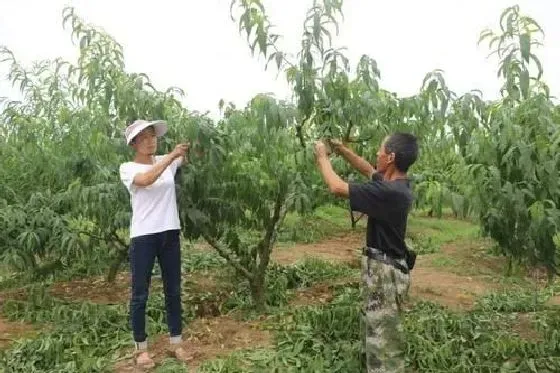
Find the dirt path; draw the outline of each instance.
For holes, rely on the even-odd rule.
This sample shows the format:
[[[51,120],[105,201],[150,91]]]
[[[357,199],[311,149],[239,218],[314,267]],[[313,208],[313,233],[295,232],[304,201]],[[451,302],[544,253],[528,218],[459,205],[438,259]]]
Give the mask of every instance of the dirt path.
[[[129,273],[118,273],[114,283],[108,284],[103,276],[94,277],[85,279],[76,279],[69,281],[56,283],[48,290],[51,295],[68,301],[79,302],[91,302],[101,304],[127,304],[130,299],[130,286],[131,278]],[[200,317],[209,316],[216,316],[220,314],[219,309],[220,304],[226,299],[234,288],[233,284],[224,284],[215,278],[215,274],[206,271],[185,273],[183,285],[184,292],[188,297],[185,301],[198,305],[196,315]],[[163,285],[160,277],[151,279],[150,294],[163,293]]]
[[[455,274],[441,271],[436,272],[433,268],[415,268],[411,277],[410,297],[414,301],[426,300],[441,304],[455,310],[463,310],[470,309],[474,304],[476,298],[498,288],[496,285],[481,278],[469,276],[462,276]]]
[[[289,265],[301,260],[308,258],[316,258],[332,262],[345,263],[349,264],[354,267],[359,266],[359,261],[360,249],[363,245],[363,238],[362,234],[352,233],[315,243],[309,244],[300,244],[289,247],[280,247],[275,249],[271,257],[274,262],[285,265]]]
[[[481,251],[480,242],[473,240],[444,245],[440,253],[423,255],[419,256],[415,267],[411,275],[411,282],[410,295],[413,301],[427,300],[436,302],[456,310],[471,308],[476,297],[499,288],[497,284],[489,280],[489,276],[475,275],[463,275],[457,274],[447,268],[432,264],[436,258],[453,258],[467,262],[472,266],[480,265],[489,271],[497,271],[501,264],[492,258],[485,258],[483,262],[478,259]],[[308,245],[297,245],[276,250],[272,257],[274,261],[284,264],[290,264],[309,257],[318,258],[330,261],[347,263],[353,267],[359,267],[363,235],[362,231]]]
[[[23,323],[17,322],[11,322],[4,318],[0,318],[0,349],[8,348],[10,344],[17,339],[24,338],[24,337],[33,335],[35,333],[35,329],[31,325]]]
[[[445,245],[440,253],[419,256],[412,274],[410,294],[412,302],[423,300],[433,301],[454,309],[461,310],[469,309],[474,303],[475,298],[499,287],[483,275],[462,275],[448,267],[436,263],[438,259],[453,260],[462,260],[472,267],[481,266],[492,271],[501,265],[490,259],[481,257],[479,240]],[[193,354],[193,360],[188,364],[191,368],[199,366],[204,361],[229,354],[235,350],[271,345],[271,337],[268,331],[259,329],[259,322],[251,322],[241,321],[233,317],[205,311],[186,329],[184,347]],[[360,250],[363,240],[363,232],[359,231],[336,237],[317,243],[278,247],[272,255],[272,260],[277,263],[288,265],[307,258],[315,258],[349,265],[358,269],[361,254]],[[114,284],[108,286],[102,277],[58,283],[51,288],[51,294],[61,298],[76,301],[90,301],[107,304],[128,302],[130,279],[129,274],[119,274]],[[332,299],[335,287],[342,285],[355,286],[359,283],[359,276],[335,280],[299,290],[291,303],[294,306],[329,303]],[[189,294],[196,296],[197,292],[204,294],[221,292],[221,286],[210,275],[190,273],[186,282]],[[10,323],[0,319],[0,347],[7,342],[33,329],[26,324]],[[152,343],[151,351],[155,354],[155,360],[160,363],[166,356],[167,336],[158,336]],[[130,359],[125,359],[115,364],[115,373],[136,372]],[[153,279],[153,291],[161,291],[161,280]]]
[[[64,282],[59,282],[50,287],[49,292],[51,295],[69,301],[87,301],[100,304],[115,304],[124,303],[129,299],[130,289],[130,275],[125,273],[118,273],[114,283],[108,284],[103,276],[92,277],[85,279],[76,279]],[[152,288],[159,285],[157,281],[153,281]]]
[[[467,309],[471,307],[475,298],[489,291],[498,289],[497,285],[489,280],[489,276],[456,274],[456,270],[441,265],[437,266],[433,262],[439,258],[466,261],[468,266],[483,268],[488,272],[497,272],[502,264],[493,258],[481,257],[480,241],[469,241],[445,245],[439,253],[418,256],[417,264],[412,273],[410,294],[413,300],[427,300],[437,302],[454,309]],[[271,258],[274,262],[287,265],[309,258],[316,258],[337,263],[345,263],[358,269],[360,258],[360,250],[363,240],[363,232],[356,232],[332,238],[318,243],[296,245],[276,248]],[[108,287],[103,277],[76,280],[58,283],[51,288],[51,294],[64,299],[82,301],[86,300],[104,304],[125,303],[129,300],[130,286],[130,276],[122,273],[117,276],[116,282]],[[189,293],[210,293],[219,291],[219,287],[211,276],[192,273],[188,275],[187,285]],[[161,280],[153,279],[152,292],[161,291]],[[200,316],[211,314],[203,311]],[[316,291],[310,288],[310,292]]]
[[[270,346],[272,339],[269,331],[261,329],[258,321],[249,322],[241,321],[229,316],[217,316],[219,317],[197,319],[188,327],[183,336],[184,340],[182,345],[192,358],[187,364],[190,370],[194,372],[204,361],[225,356],[242,349],[264,347]],[[167,336],[159,336],[150,347],[150,351],[156,364],[161,363],[168,355],[167,351],[168,341]],[[134,366],[132,359],[128,358],[117,363],[114,367],[114,373],[138,373],[145,372]]]
[[[434,259],[442,256],[470,260],[478,255],[479,243],[474,241],[472,246],[463,242],[456,245],[446,245],[439,254],[423,255],[419,257],[411,279],[412,283],[410,293],[412,302],[423,300],[433,301],[457,310],[464,310],[472,307],[476,297],[497,289],[497,285],[484,276],[470,275],[458,275],[433,264]],[[258,329],[258,323],[242,322],[228,316],[219,316],[211,319],[198,319],[188,328],[184,344],[187,350],[193,352],[193,359],[188,365],[192,368],[197,367],[206,360],[226,355],[239,349],[270,345],[270,335],[266,331]],[[359,267],[360,249],[363,239],[361,231],[317,243],[277,248],[271,259],[278,263],[288,265],[307,258],[317,258],[333,262],[346,263],[353,267]],[[335,287],[342,285],[356,286],[360,277],[344,278],[315,285],[309,288],[299,290],[290,304],[296,306],[327,303],[332,301]],[[156,341],[153,349],[156,361],[161,361],[165,356],[166,337],[161,337]],[[116,366],[116,373],[135,372],[129,359]],[[494,267],[497,263],[486,263],[486,267]]]

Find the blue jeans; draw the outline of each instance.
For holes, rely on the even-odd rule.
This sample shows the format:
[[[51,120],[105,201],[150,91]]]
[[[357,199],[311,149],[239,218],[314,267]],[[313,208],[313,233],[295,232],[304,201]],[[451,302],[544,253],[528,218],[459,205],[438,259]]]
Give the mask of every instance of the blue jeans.
[[[168,328],[171,336],[180,336],[182,332],[181,313],[181,268],[180,245],[180,230],[171,230],[132,238],[130,249],[130,265],[132,276],[132,286],[130,308],[131,319],[134,341],[138,343],[145,341],[147,337],[145,324],[146,320],[146,307],[154,262],[157,257],[161,269],[165,298]]]

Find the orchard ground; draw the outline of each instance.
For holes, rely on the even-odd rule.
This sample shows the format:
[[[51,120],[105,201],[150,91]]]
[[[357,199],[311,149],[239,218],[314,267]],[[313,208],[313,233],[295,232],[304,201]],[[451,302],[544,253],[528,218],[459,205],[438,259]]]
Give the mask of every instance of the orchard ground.
[[[310,217],[288,216],[274,252],[268,280],[268,308],[266,314],[255,314],[250,308],[248,290],[242,285],[237,287],[231,270],[210,247],[201,242],[191,243],[185,242],[183,250],[185,326],[184,332],[185,346],[192,354],[192,360],[187,365],[179,364],[165,355],[167,340],[164,327],[149,337],[157,365],[155,372],[227,372],[258,371],[259,367],[269,364],[284,372],[299,366],[310,371],[316,366],[342,372],[358,363],[360,338],[354,338],[359,326],[354,324],[359,306],[359,272],[360,248],[364,238],[365,219],[361,220],[353,231],[350,227],[349,212],[341,207],[326,206]],[[506,260],[492,254],[493,242],[480,236],[477,224],[447,215],[444,219],[431,218],[420,212],[415,212],[409,222],[409,240],[420,254],[412,274],[412,283],[406,318],[424,326],[417,340],[409,341],[408,356],[409,366],[421,371],[420,366],[434,366],[434,372],[445,371],[446,367],[431,365],[415,352],[429,348],[418,345],[421,340],[444,344],[425,318],[434,317],[473,320],[480,315],[490,317],[493,325],[475,324],[474,329],[492,339],[528,344],[543,342],[552,343],[539,327],[558,316],[540,317],[553,313],[558,314],[560,302],[554,295],[556,284],[546,287],[546,276],[537,270],[518,267],[511,276],[505,276]],[[118,306],[125,311],[129,296],[130,273],[122,271],[113,284],[108,285],[103,277],[86,278],[52,282],[48,288],[48,295],[66,303],[96,303],[107,307]],[[52,327],[56,328],[56,320],[27,323],[7,316],[0,319],[0,348],[9,353],[27,340],[41,338]],[[131,360],[132,349],[124,337],[112,350],[107,364],[113,372],[136,372]],[[151,289],[150,308],[163,310],[162,286],[156,268]],[[27,302],[25,292],[15,285],[1,291],[0,299]],[[497,367],[516,361],[516,356],[504,357],[501,362],[494,356],[488,356],[489,363]],[[470,352],[463,347],[464,356],[444,356],[456,369]],[[338,342],[339,351],[326,352],[319,346],[321,342],[332,343]],[[449,329],[448,338],[456,344],[464,331]],[[344,356],[355,357],[352,363],[344,362]],[[344,327],[352,329],[352,335],[344,335]],[[164,324],[161,311],[154,317]]]

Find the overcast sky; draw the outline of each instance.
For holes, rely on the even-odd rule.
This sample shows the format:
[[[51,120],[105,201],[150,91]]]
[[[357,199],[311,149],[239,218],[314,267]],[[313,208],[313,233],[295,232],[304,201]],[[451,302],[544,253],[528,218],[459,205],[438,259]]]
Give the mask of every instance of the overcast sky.
[[[287,97],[289,93],[284,74],[277,77],[275,69],[265,73],[263,60],[252,57],[245,38],[238,33],[237,25],[231,21],[229,14],[230,0],[162,0],[145,2],[128,0],[0,0],[0,44],[9,47],[23,63],[30,63],[35,60],[60,57],[74,61],[77,47],[72,45],[69,31],[62,28],[62,11],[66,3],[74,6],[78,14],[88,22],[97,25],[115,37],[124,47],[127,71],[148,73],[159,90],[176,85],[187,92],[186,104],[192,110],[217,112],[218,101],[222,98],[242,106],[254,95],[261,92],[273,92],[279,97]],[[404,96],[417,92],[426,73],[434,69],[443,69],[449,86],[457,93],[479,88],[488,99],[497,97],[500,83],[496,76],[497,63],[486,59],[488,52],[486,45],[477,46],[478,34],[487,27],[497,28],[501,11],[516,2],[500,0],[345,0],[343,10],[346,16],[334,45],[346,47],[353,67],[361,54],[367,54],[377,60],[381,73],[381,86]],[[546,32],[545,46],[538,51],[545,70],[545,78],[554,96],[560,92],[560,24],[556,19],[560,13],[560,2],[553,0],[517,1],[522,12],[536,19]],[[263,0],[270,18],[284,38],[282,44],[290,53],[298,52],[304,16],[312,0]],[[17,92],[5,78],[6,67],[0,66],[0,96],[17,97]]]

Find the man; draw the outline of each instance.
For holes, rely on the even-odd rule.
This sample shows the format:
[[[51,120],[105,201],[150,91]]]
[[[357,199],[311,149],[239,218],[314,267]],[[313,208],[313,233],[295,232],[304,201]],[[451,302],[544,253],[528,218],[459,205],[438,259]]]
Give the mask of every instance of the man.
[[[363,318],[365,329],[364,341],[367,373],[405,373],[404,344],[400,313],[403,301],[410,283],[409,271],[414,263],[404,241],[408,215],[413,199],[406,173],[418,156],[418,144],[415,136],[405,133],[395,133],[385,139],[378,150],[377,155],[376,168],[338,141],[330,141],[332,149],[371,181],[364,183],[346,183],[335,173],[329,160],[325,144],[320,141],[315,144],[316,160],[321,173],[331,193],[349,199],[351,209],[368,215],[366,242],[366,246],[363,250],[362,263]]]

